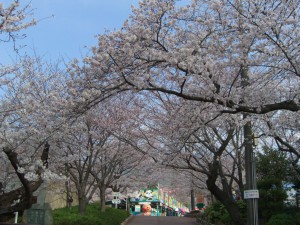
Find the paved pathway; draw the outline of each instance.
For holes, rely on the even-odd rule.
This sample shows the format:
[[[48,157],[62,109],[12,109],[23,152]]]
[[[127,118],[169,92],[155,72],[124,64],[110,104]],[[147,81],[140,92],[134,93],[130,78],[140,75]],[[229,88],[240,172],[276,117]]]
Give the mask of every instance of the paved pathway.
[[[163,217],[157,216],[135,216],[125,225],[195,225],[195,218],[182,217],[168,216],[161,216]]]

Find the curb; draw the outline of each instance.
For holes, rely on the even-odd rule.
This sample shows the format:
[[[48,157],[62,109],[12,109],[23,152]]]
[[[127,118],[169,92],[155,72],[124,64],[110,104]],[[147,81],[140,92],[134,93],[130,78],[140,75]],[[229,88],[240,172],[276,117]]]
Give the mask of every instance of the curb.
[[[129,216],[131,217],[129,217],[124,221],[119,225],[125,225],[135,216],[131,215]]]

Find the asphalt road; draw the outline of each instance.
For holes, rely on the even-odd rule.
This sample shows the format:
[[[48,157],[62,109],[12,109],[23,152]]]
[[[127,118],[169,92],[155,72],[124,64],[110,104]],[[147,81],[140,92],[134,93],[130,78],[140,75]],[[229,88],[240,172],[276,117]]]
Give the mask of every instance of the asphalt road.
[[[129,220],[129,222],[125,225],[195,225],[195,218],[182,217],[168,216],[161,216],[163,217],[157,216],[134,216],[133,218]]]

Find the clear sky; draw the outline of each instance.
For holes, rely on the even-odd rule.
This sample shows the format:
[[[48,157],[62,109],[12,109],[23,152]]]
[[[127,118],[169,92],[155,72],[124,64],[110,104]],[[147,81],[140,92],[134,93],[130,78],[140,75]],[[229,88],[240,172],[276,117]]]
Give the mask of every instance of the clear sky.
[[[17,41],[17,45],[27,45],[22,50],[22,52],[32,53],[33,48],[36,53],[54,61],[61,56],[67,60],[84,55],[87,51],[84,46],[88,48],[97,44],[95,35],[104,33],[106,29],[112,31],[120,28],[131,12],[131,5],[138,5],[139,0],[30,0],[20,0],[22,5],[31,2],[31,7],[34,11],[34,18],[41,21],[35,26],[23,31],[27,36],[27,39]],[[5,63],[14,59],[14,54],[12,51],[12,46],[8,44],[0,43],[0,62]],[[13,0],[0,0],[5,7]]]

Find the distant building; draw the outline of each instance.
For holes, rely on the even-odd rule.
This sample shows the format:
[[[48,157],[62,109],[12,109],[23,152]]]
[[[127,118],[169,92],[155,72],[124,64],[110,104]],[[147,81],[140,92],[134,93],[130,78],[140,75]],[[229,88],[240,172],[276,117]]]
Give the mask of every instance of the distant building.
[[[137,196],[130,196],[130,210],[131,214],[142,214],[148,216],[179,216],[183,213],[190,210],[184,205],[181,202],[177,201],[175,197],[171,195],[168,191],[164,191],[163,189],[155,188],[142,188],[139,192]]]

